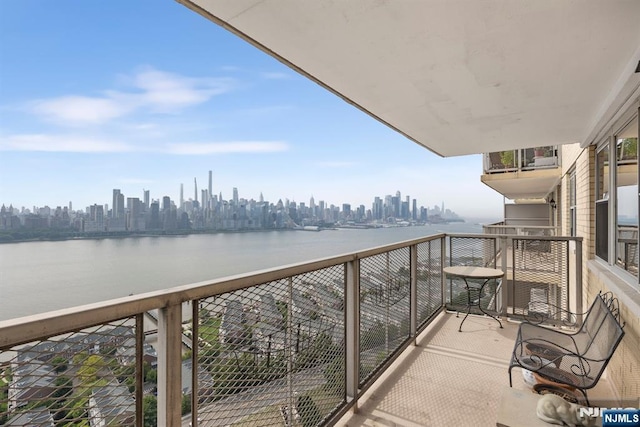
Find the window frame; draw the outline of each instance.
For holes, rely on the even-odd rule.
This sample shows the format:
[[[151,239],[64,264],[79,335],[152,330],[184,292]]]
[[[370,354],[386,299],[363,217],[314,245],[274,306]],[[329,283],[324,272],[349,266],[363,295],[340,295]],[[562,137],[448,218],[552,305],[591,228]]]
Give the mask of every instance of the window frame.
[[[576,170],[574,166],[569,172],[569,235],[573,237],[577,236],[577,214],[576,175]]]
[[[618,204],[617,185],[618,162],[617,153],[617,136],[636,120],[638,128],[638,137],[640,145],[640,107],[636,104],[607,131],[603,139],[596,145],[594,162],[595,172],[595,190],[594,215],[595,219],[594,242],[594,256],[602,262],[606,263],[609,267],[633,286],[635,290],[640,289],[640,274],[633,274],[617,263]],[[601,161],[599,155],[603,150],[607,150],[609,168],[607,176],[600,177]],[[637,220],[637,224],[640,229],[640,155],[637,159],[638,166],[636,181],[638,188],[637,201],[639,214]],[[606,251],[604,258],[599,251],[598,243],[604,243],[599,237],[603,231],[600,226],[606,225],[605,232]],[[603,194],[602,185],[604,180],[608,180],[608,194]],[[598,212],[602,212],[603,204],[606,205],[606,218],[599,218]],[[640,251],[640,231],[636,237],[636,243]]]

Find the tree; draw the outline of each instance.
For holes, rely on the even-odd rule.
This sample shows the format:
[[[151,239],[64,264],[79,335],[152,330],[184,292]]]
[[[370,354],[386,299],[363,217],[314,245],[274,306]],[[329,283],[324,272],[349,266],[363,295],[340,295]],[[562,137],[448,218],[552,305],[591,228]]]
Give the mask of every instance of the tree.
[[[515,167],[514,155],[514,151],[513,150],[510,150],[506,151],[502,151],[500,155],[501,159],[502,162],[505,167]]]
[[[64,372],[68,367],[68,363],[66,359],[65,358],[60,356],[57,356],[52,359],[50,363],[54,368],[55,372],[58,373]]]
[[[143,399],[143,419],[145,427],[157,427],[157,398],[153,395],[146,395]]]
[[[66,376],[58,376],[55,381],[56,389],[53,394],[53,397],[61,397],[63,398],[68,396],[72,393],[73,389],[73,383],[72,379]]]
[[[153,383],[157,383],[157,370],[155,369],[150,369],[146,374],[146,381],[149,382]]]
[[[182,415],[190,414],[191,410],[191,395],[189,394],[182,395],[181,410]]]
[[[104,368],[106,364],[102,356],[98,355],[91,355],[82,362],[82,365],[78,371],[78,376],[84,384],[89,384],[97,381],[98,377],[98,373]]]

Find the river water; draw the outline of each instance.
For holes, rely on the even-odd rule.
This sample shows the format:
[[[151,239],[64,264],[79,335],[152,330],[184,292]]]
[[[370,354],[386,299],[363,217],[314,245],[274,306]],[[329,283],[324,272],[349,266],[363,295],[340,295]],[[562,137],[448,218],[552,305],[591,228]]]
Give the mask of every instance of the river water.
[[[327,257],[445,232],[481,233],[481,226],[473,223],[453,223],[421,226],[372,229],[340,229],[317,232],[303,231],[274,231],[181,236],[177,237],[144,237],[115,239],[12,243],[0,245],[0,320],[3,320],[136,294],[243,273]]]

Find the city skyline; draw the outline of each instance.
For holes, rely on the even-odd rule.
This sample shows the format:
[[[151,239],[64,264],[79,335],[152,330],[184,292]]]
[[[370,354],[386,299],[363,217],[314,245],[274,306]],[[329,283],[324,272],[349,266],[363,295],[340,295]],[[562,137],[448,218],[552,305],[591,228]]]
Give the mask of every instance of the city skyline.
[[[290,199],[285,197],[266,198],[261,191],[259,195],[241,196],[238,187],[232,187],[231,191],[226,193],[233,195],[226,197],[224,191],[213,191],[213,171],[209,171],[209,184],[207,188],[198,190],[197,177],[194,177],[194,190],[193,197],[184,197],[184,183],[180,183],[180,196],[176,198],[172,197],[166,192],[156,196],[152,196],[150,191],[143,188],[135,192],[124,191],[120,188],[113,188],[111,202],[101,202],[98,197],[90,204],[83,206],[77,204],[72,199],[62,203],[57,203],[52,205],[33,203],[27,206],[19,206],[0,200],[0,206],[7,208],[11,207],[21,213],[38,213],[37,211],[43,209],[49,209],[53,211],[58,208],[68,208],[68,210],[87,213],[92,206],[99,205],[105,207],[105,217],[107,214],[106,210],[113,210],[118,212],[118,216],[123,216],[125,209],[129,209],[126,203],[127,199],[135,198],[141,202],[148,208],[152,202],[162,202],[163,198],[168,197],[177,209],[185,209],[185,203],[192,207],[194,201],[198,203],[200,208],[204,207],[203,203],[205,199],[220,201],[233,201],[236,205],[239,200],[267,202],[272,204],[283,203],[293,203],[304,206],[313,201],[321,202],[327,206],[334,206],[341,208],[346,204],[353,207],[364,206],[367,211],[372,208],[378,198],[402,197],[401,202],[410,203],[410,211],[414,211],[413,206],[431,210],[440,208],[444,214],[445,200],[431,203],[423,201],[418,202],[416,198],[399,190],[394,191],[393,194],[377,194],[371,195],[369,203],[353,203],[348,200],[326,200],[322,198],[317,198],[312,194],[305,200]],[[122,197],[122,201],[118,203],[118,196]],[[459,215],[448,208],[455,216]]]
[[[329,203],[321,199],[316,202],[313,196],[307,202],[284,199],[268,200],[261,193],[258,199],[241,197],[238,188],[232,188],[232,198],[224,198],[221,192],[213,195],[212,171],[209,171],[209,187],[198,191],[197,177],[193,181],[193,198],[184,199],[184,184],[180,184],[180,200],[175,200],[166,195],[153,199],[149,190],[142,190],[142,197],[124,193],[115,187],[112,191],[111,203],[98,203],[74,209],[73,204],[29,208],[0,204],[0,230],[3,234],[1,240],[10,241],[37,238],[57,238],[84,236],[108,236],[147,233],[151,234],[232,231],[245,231],[287,229],[299,229],[317,231],[327,227],[354,227],[361,228],[417,225],[465,221],[454,212],[445,208],[444,201],[430,208],[398,190],[393,195],[375,196],[368,207],[363,204],[353,206],[347,201]]]
[[[503,197],[481,183],[482,163],[481,155],[442,159],[395,132],[240,39],[176,3],[53,3],[35,0],[29,3],[9,1],[0,3],[0,56],[4,62],[0,75],[0,162],[0,202],[17,206],[73,204],[83,208],[95,203],[94,196],[119,188],[126,194],[139,194],[143,188],[158,196],[166,195],[179,200],[179,182],[189,188],[195,174],[200,188],[208,188],[208,177],[193,172],[213,170],[215,187],[229,193],[235,186],[248,194],[306,202],[311,195],[318,199],[368,206],[375,195],[393,194],[398,188],[420,200],[446,201],[461,216],[500,219]]]

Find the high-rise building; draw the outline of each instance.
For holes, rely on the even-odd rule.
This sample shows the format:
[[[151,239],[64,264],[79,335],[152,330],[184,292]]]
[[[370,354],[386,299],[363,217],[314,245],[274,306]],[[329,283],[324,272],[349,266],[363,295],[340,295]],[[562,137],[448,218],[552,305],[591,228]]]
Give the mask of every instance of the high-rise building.
[[[150,191],[148,190],[143,190],[144,198],[144,210],[145,212],[149,210],[150,206]]]
[[[374,200],[373,206],[372,209],[372,215],[374,220],[382,220],[384,217],[384,210],[383,201],[380,197],[376,196]]]
[[[163,211],[167,211],[170,210],[171,206],[171,201],[169,196],[164,196],[162,200],[162,209]]]
[[[127,230],[132,231],[139,231],[144,230],[144,224],[142,220],[142,204],[139,198],[127,198],[127,210],[128,208],[126,226]]]
[[[344,217],[347,218],[351,216],[351,205],[346,203],[345,202],[342,206],[342,209]]]
[[[194,176],[194,199],[196,203],[198,200],[198,193],[197,180]]]
[[[113,189],[113,200],[111,218],[124,218],[124,213],[125,209],[124,202],[124,196],[119,189]]]
[[[181,182],[180,187],[180,208],[183,209],[184,207],[184,186]]]
[[[401,204],[399,195],[391,198],[391,209],[392,215],[395,219],[400,217],[400,212]],[[396,193],[399,194],[399,193],[400,192]]]
[[[210,169],[209,172],[208,179],[209,177],[208,184],[208,195],[210,199],[213,195],[212,190],[212,172]],[[206,206],[209,206],[209,200],[206,201]],[[205,202],[204,199],[203,202]]]
[[[159,203],[158,201],[154,201],[150,206],[150,213],[149,224],[148,228],[151,229],[160,229],[161,227],[159,208]]]
[[[235,186],[233,189],[233,199],[234,205],[238,206],[238,190]]]

